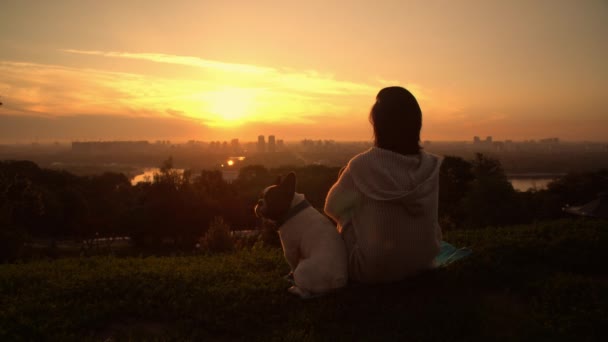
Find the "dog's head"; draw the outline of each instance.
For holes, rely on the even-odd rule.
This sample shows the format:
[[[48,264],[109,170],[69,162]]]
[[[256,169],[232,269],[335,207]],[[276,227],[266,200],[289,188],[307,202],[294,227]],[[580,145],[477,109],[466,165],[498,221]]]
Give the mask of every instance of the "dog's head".
[[[278,178],[274,185],[272,185],[263,190],[256,206],[255,207],[255,213],[257,217],[276,222],[285,216],[289,210],[295,193],[296,185],[296,177],[294,172],[290,172],[285,178],[278,177]]]

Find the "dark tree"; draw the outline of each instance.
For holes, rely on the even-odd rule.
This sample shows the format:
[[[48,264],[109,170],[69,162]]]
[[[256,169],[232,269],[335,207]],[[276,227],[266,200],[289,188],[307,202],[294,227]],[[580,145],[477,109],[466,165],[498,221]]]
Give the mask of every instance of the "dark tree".
[[[461,226],[465,219],[466,214],[463,207],[463,200],[471,187],[471,183],[474,179],[471,163],[459,157],[450,156],[446,156],[443,161],[441,166],[439,180],[439,212],[441,227],[445,230],[453,229]]]
[[[463,200],[464,208],[467,218],[467,224],[473,227],[496,226],[505,225],[519,221],[519,207],[515,191],[505,175],[500,163],[497,159],[490,158],[478,153],[472,163],[472,170],[475,178],[471,184],[471,188]]]

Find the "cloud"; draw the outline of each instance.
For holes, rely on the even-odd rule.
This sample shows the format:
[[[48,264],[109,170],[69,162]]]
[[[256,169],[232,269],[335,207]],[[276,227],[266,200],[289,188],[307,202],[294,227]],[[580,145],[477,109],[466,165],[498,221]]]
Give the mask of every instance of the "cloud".
[[[270,68],[244,64],[232,63],[228,63],[217,61],[209,60],[191,56],[186,56],[172,55],[153,53],[139,53],[117,52],[109,52],[71,49],[63,49],[59,51],[75,54],[90,55],[109,57],[133,59],[150,61],[160,63],[176,64],[195,67],[218,70],[228,72],[247,73],[261,75],[275,70]]]
[[[238,76],[242,83],[247,83],[253,81],[257,84],[271,86],[275,89],[282,89],[310,93],[340,95],[364,94],[368,96],[378,89],[378,85],[374,85],[338,80],[331,74],[323,74],[313,70],[299,71],[286,68],[277,68],[237,63],[229,63],[199,58],[200,57],[150,53],[109,52],[71,49],[64,49],[60,51],[75,54],[101,56],[106,57],[131,59],[193,67],[203,69],[215,73],[226,74],[223,76]]]
[[[102,71],[89,69],[81,69],[52,65],[0,61],[0,73],[3,77],[0,81],[0,87],[5,89],[3,95],[5,104],[2,109],[2,114],[25,114],[51,117],[77,115],[96,115],[100,114],[134,116],[165,116],[159,105],[168,100],[164,91],[168,89],[176,89],[176,84],[170,80],[135,74]],[[175,91],[168,97],[174,99]]]

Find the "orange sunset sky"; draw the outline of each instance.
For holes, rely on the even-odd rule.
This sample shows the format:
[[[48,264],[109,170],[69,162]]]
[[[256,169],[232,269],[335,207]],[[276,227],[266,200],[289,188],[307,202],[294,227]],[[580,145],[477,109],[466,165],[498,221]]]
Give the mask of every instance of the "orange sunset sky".
[[[423,140],[469,140],[474,135],[492,135],[497,139],[533,139],[556,136],[566,140],[608,141],[608,2],[604,0],[448,1],[316,1],[175,1],[2,0],[0,11],[0,143],[61,140],[138,139],[254,140],[258,134],[274,134],[285,140],[314,139],[369,140],[372,134],[366,117],[379,89],[389,85],[403,85],[415,94],[423,110]]]

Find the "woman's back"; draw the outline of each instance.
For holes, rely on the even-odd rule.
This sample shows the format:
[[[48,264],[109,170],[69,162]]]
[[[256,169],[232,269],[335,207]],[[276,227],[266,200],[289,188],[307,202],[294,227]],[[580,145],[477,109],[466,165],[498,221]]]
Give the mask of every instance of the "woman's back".
[[[438,187],[438,179],[440,159],[436,156],[423,152],[413,155],[402,155],[382,148],[372,148],[352,159],[328,195],[325,209],[326,213],[338,222],[349,253],[349,275],[356,280],[364,282],[384,282],[397,280],[421,270],[430,268],[439,250],[441,231],[437,223]]]

